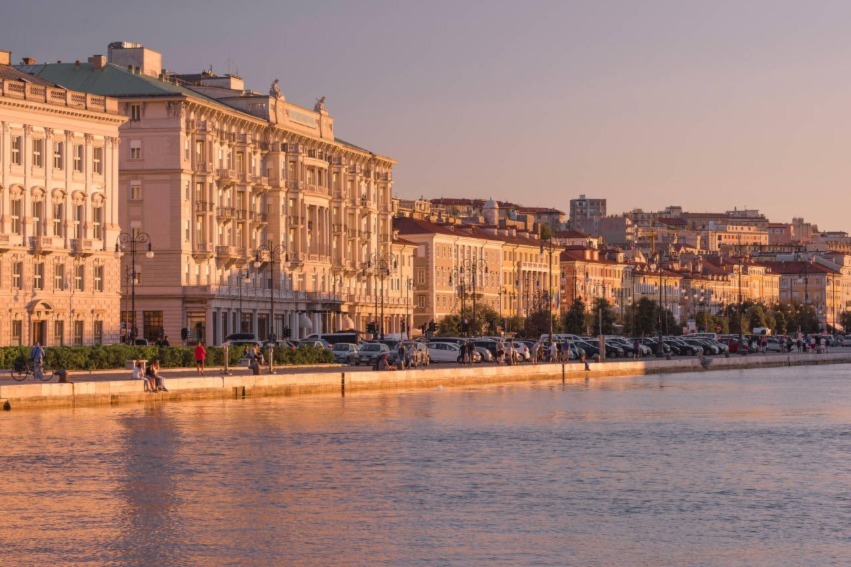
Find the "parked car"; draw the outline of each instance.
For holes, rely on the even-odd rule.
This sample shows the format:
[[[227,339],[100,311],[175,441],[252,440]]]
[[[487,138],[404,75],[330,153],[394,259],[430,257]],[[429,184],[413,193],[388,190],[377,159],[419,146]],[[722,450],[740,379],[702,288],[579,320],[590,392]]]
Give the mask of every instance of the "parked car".
[[[738,337],[723,337],[718,340],[720,342],[727,345],[731,354],[747,354],[751,351],[748,343],[744,338],[740,344]]]
[[[138,338],[134,340],[134,345],[137,346],[149,346],[149,341],[146,339],[142,338]]]
[[[306,346],[311,346],[328,349],[330,350],[332,345],[323,339],[306,339],[298,342],[298,348]]]
[[[461,362],[461,353],[460,348],[457,344],[448,342],[440,342],[432,341],[429,345],[429,357],[432,362]],[[481,356],[478,352],[474,352],[474,362],[481,362]]]
[[[356,344],[352,343],[339,343],[332,345],[332,352],[336,362],[343,364],[354,364],[358,355],[358,348]]]
[[[531,361],[531,353],[529,348],[524,342],[518,341],[512,341],[515,351],[518,356],[518,361]]]
[[[360,345],[355,362],[356,366],[364,365],[373,366],[378,362],[379,357],[385,354],[390,355],[390,348],[385,344],[377,342],[368,342]]]

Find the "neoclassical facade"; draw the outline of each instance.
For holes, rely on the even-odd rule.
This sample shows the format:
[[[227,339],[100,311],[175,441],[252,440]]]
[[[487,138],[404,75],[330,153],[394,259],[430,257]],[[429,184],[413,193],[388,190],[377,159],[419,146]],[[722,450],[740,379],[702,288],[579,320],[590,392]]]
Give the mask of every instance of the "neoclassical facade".
[[[187,328],[190,341],[202,339],[216,344],[235,331],[250,331],[265,339],[272,331],[279,339],[287,331],[294,338],[341,329],[363,330],[383,311],[385,333],[401,332],[407,305],[404,281],[413,273],[409,247],[395,246],[392,235],[392,171],[395,161],[338,139],[323,97],[312,110],[287,102],[276,81],[266,94],[246,89],[241,78],[229,75],[162,75],[161,55],[136,44],[110,43],[108,58],[94,55],[87,63],[35,65],[24,68],[40,77],[97,94],[106,92],[119,98],[119,111],[129,119],[121,128],[120,176],[122,228],[132,234],[149,235],[154,258],[136,254],[135,314],[131,312],[130,287],[125,276],[122,320],[150,340],[165,334],[173,341]],[[124,255],[124,275],[131,259]]]
[[[119,127],[124,121],[115,99],[68,90],[11,68],[9,52],[0,51],[0,345],[28,345],[37,341],[48,346],[112,343],[119,339],[119,263],[112,248],[119,231],[118,179]]]

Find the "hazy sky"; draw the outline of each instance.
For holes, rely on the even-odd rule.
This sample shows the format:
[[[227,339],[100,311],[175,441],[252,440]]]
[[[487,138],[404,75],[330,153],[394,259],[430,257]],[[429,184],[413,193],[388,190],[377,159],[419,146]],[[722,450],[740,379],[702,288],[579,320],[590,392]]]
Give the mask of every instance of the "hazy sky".
[[[570,197],[606,197],[612,214],[638,207],[651,211],[672,203],[700,211],[757,207],[778,222],[800,215],[826,229],[851,229],[846,211],[851,173],[851,2],[725,1],[462,1],[346,1],[328,2],[157,0],[123,2],[30,0],[5,4],[0,14],[0,49],[12,50],[15,62],[28,55],[43,61],[70,61],[105,52],[108,41],[136,41],[163,53],[165,67],[178,72],[195,72],[212,65],[215,72],[239,71],[251,88],[264,92],[276,77],[287,99],[309,107],[324,94],[340,137],[398,160],[395,189],[397,195],[493,197],[531,205],[567,208]]]

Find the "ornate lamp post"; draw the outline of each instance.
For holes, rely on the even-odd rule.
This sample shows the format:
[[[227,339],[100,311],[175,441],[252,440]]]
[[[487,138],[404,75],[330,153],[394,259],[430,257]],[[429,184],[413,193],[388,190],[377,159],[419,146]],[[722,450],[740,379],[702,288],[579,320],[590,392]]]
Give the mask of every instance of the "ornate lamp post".
[[[460,311],[462,323],[463,324],[464,313],[465,309],[466,287],[463,269],[456,267],[451,270],[449,276],[449,285],[452,286],[457,285],[460,287],[461,303],[461,311]],[[462,328],[462,336],[466,331]]]
[[[377,278],[381,281],[380,294],[380,320],[377,331],[381,339],[384,339],[384,281],[391,271],[395,271],[397,267],[397,261],[391,253],[382,254],[377,252],[371,254],[364,270],[365,274],[371,271],[373,278]],[[376,304],[376,312],[379,310]]]
[[[663,294],[663,275],[661,253],[657,253],[651,258],[648,266],[651,272],[658,270],[659,278],[659,320],[657,352],[658,357],[663,355],[663,341],[662,328],[664,315]]]
[[[259,270],[264,264],[263,256],[268,256],[268,261],[271,265],[271,282],[270,305],[270,316],[268,336],[268,340],[273,343],[277,338],[275,332],[275,303],[274,299],[275,287],[275,274],[274,265],[280,263],[282,259],[287,262],[289,261],[288,251],[284,245],[273,245],[269,244],[259,246],[255,252],[255,259],[253,263],[254,267]],[[272,357],[270,355],[270,366]]]
[[[408,340],[412,339],[411,338],[411,331],[410,308],[410,294],[413,287],[413,279],[409,277],[406,281],[406,303],[405,326],[405,330]]]
[[[552,238],[545,239],[547,240],[542,240],[540,246],[540,254],[543,256],[546,250],[549,254],[548,271],[547,301],[549,332],[549,344],[552,345],[553,341],[553,325],[552,310],[553,306],[552,287],[552,270],[553,256],[555,248]]]
[[[472,299],[473,313],[472,320],[474,331],[480,327],[477,323],[477,293],[476,291],[479,271],[485,275],[489,273],[488,267],[485,259],[473,257],[472,259],[461,260],[458,269],[463,281],[465,274],[469,274],[472,287]],[[463,306],[462,311],[463,314]]]
[[[239,332],[244,332],[243,313],[243,283],[247,284],[251,282],[250,274],[247,269],[238,271],[237,275],[239,286],[239,307],[238,311],[239,319]]]
[[[136,322],[135,297],[136,271],[136,257],[138,245],[147,245],[147,249],[145,253],[146,258],[151,259],[154,257],[151,240],[149,234],[142,232],[134,234],[123,232],[118,235],[115,247],[115,258],[119,260],[128,246],[131,257],[131,268],[130,272],[131,282],[131,297],[132,327],[128,333],[130,340],[130,344],[133,344],[136,338],[137,327]]]

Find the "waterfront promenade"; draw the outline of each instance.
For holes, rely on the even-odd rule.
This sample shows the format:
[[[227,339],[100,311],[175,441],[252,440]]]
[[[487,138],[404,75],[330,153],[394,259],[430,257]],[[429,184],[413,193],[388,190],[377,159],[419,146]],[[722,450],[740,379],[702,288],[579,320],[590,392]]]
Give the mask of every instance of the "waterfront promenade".
[[[204,376],[197,376],[194,369],[166,369],[162,372],[169,392],[145,393],[143,380],[132,380],[130,371],[73,372],[68,383],[48,382],[13,382],[7,373],[0,380],[0,406],[5,410],[47,407],[64,407],[213,398],[236,398],[252,396],[326,394],[344,395],[352,392],[368,390],[447,387],[508,382],[554,380],[572,381],[597,378],[681,372],[785,366],[851,363],[851,349],[837,349],[827,354],[801,353],[738,356],[709,358],[705,369],[697,357],[611,361],[589,364],[589,371],[578,362],[533,365],[528,363],[514,366],[478,365],[433,365],[427,368],[390,372],[375,372],[371,368],[334,365],[325,365],[299,368],[278,367],[273,375],[266,372],[256,375],[243,368],[232,368],[229,375],[224,373],[222,368],[208,368]]]

